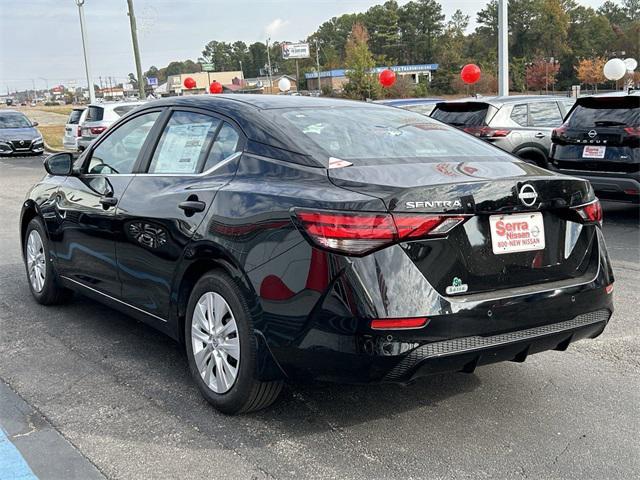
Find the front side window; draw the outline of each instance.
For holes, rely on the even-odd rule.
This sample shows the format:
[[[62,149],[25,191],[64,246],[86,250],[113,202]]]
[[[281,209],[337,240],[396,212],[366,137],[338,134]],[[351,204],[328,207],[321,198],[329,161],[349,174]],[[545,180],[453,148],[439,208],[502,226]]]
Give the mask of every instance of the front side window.
[[[291,137],[300,135],[309,149],[316,150],[317,154],[348,160],[354,164],[365,165],[400,163],[437,162],[453,158],[459,161],[472,158],[476,161],[491,159],[492,161],[511,160],[507,154],[496,148],[456,129],[414,112],[399,109],[366,106],[362,107],[319,108],[303,108],[291,110],[281,110],[277,115],[286,121],[280,124],[286,130],[291,131]]]
[[[556,127],[562,124],[562,115],[556,102],[537,102],[529,104],[529,112],[532,124],[532,126],[539,127]]]
[[[94,174],[100,173],[105,174],[127,174],[132,173],[135,164],[150,131],[161,112],[151,112],[133,118],[109,133],[107,137],[98,145],[92,153],[87,173]]]
[[[160,141],[154,153],[149,169],[149,173],[164,174],[193,174],[199,172],[210,148],[220,123],[219,119],[208,115],[191,112],[183,112],[179,111],[173,113],[165,128]]]

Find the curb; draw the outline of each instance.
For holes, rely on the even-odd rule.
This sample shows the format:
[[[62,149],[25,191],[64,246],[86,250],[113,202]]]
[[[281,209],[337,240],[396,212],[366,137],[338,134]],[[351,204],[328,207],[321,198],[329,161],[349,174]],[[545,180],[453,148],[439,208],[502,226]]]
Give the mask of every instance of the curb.
[[[46,152],[51,153],[59,153],[66,152],[66,150],[62,149],[57,149],[50,146],[43,140],[44,148]]]

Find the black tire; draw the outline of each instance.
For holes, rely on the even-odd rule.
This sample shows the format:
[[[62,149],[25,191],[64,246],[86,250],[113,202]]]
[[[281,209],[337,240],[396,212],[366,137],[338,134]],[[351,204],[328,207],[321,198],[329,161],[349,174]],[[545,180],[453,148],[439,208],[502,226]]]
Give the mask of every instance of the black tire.
[[[185,324],[185,340],[187,357],[191,373],[202,395],[219,411],[226,414],[234,414],[245,413],[262,409],[272,404],[277,398],[283,387],[283,382],[279,380],[266,382],[261,381],[256,378],[257,367],[256,362],[257,341],[253,331],[253,323],[246,299],[234,280],[224,272],[215,270],[208,273],[201,277],[192,290],[189,299]],[[191,331],[194,312],[199,299],[207,292],[212,292],[221,295],[227,303],[235,319],[238,331],[240,358],[237,376],[231,388],[224,393],[220,394],[214,391],[206,384],[198,370],[194,357]]]
[[[35,300],[42,305],[52,305],[65,303],[69,301],[73,295],[72,291],[61,286],[53,265],[50,255],[47,234],[41,219],[37,217],[31,220],[27,226],[23,246],[23,258],[27,274],[27,279],[30,290]],[[44,259],[45,275],[44,283],[41,290],[37,291],[30,280],[29,273],[29,268],[27,260],[27,246],[29,237],[33,229],[37,231],[42,242]]]

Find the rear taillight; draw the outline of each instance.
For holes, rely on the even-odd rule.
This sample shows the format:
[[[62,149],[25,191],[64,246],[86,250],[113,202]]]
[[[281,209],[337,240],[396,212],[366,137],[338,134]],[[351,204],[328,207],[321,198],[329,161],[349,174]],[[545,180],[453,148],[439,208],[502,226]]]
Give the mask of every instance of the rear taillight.
[[[100,134],[106,130],[106,127],[91,127],[90,130],[91,134],[95,135],[99,135]]]
[[[371,328],[375,330],[402,329],[413,329],[425,327],[429,320],[425,317],[414,317],[412,318],[397,318],[375,319],[371,320]]]
[[[597,223],[601,224],[603,219],[603,215],[602,208],[600,203],[598,199],[586,205],[581,206],[576,208],[575,209],[579,215],[582,222],[588,224]]]
[[[397,242],[415,240],[420,238],[444,235],[451,231],[454,227],[465,221],[467,217],[461,216],[376,213],[365,213],[330,211],[312,211],[295,208],[293,212],[293,217],[296,224],[306,235],[310,242],[318,247],[349,255],[360,256]]]
[[[636,137],[640,137],[640,127],[625,127],[624,130],[627,135],[627,136]]]
[[[566,133],[567,127],[563,126],[562,126],[555,129],[553,129],[552,134],[551,136],[552,140],[560,140],[565,138],[566,137]]]
[[[487,127],[467,127],[462,130],[468,133],[481,138],[497,138],[506,137],[512,131],[509,129],[498,129]]]
[[[81,131],[82,131],[81,127],[79,125],[77,128],[77,132],[76,136],[79,137],[83,136],[82,135]]]

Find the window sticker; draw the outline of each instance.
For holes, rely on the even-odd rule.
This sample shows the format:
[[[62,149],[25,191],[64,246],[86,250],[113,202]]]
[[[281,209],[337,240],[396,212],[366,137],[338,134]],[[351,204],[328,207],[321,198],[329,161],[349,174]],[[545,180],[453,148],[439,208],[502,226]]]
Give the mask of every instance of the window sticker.
[[[154,173],[194,173],[197,168],[197,164],[208,134],[213,122],[201,122],[188,124],[170,125],[167,127],[154,170]]]

